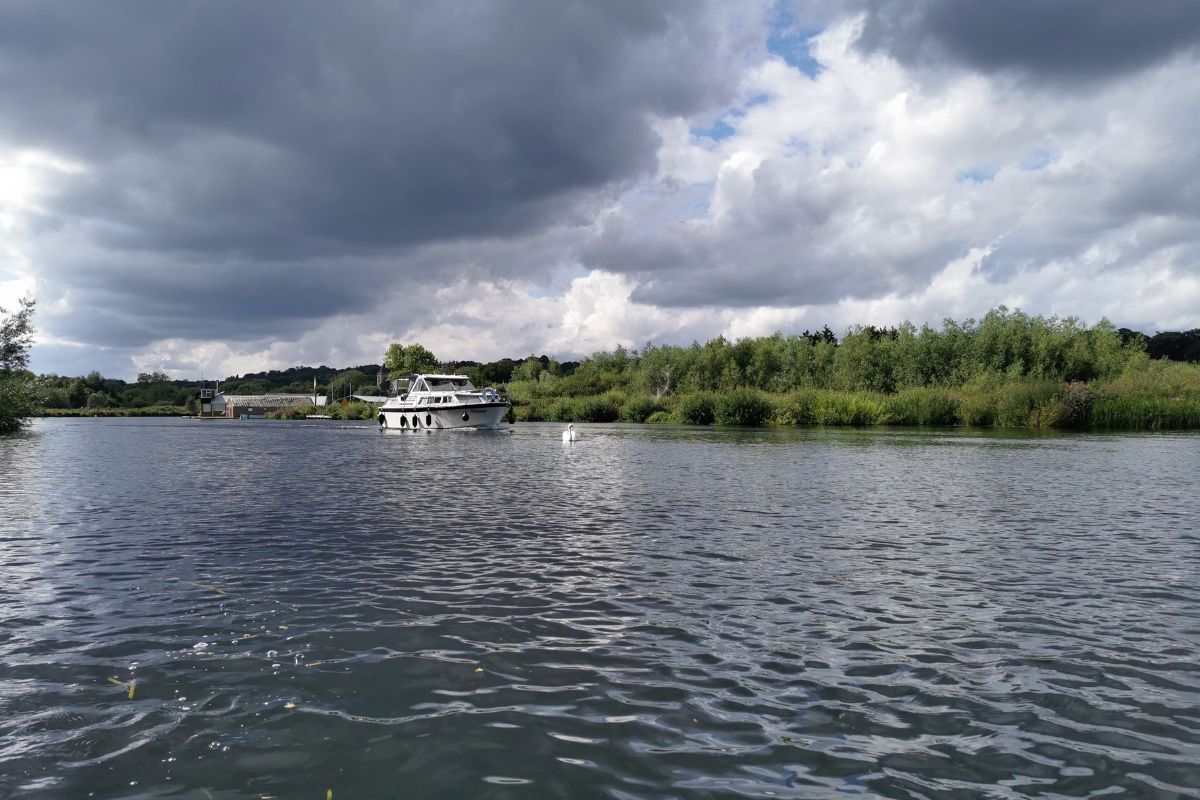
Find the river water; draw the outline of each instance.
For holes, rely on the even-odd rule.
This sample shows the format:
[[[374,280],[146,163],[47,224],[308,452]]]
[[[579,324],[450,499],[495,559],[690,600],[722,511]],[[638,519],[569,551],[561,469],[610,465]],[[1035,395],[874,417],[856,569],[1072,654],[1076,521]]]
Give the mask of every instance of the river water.
[[[1200,797],[1200,436],[1045,436],[946,430],[729,430],[642,426],[582,426],[583,440],[563,445],[558,425],[521,424],[497,433],[384,432],[353,423],[79,419],[43,421],[0,443],[0,794],[25,798],[361,798],[1072,797],[1165,798]]]

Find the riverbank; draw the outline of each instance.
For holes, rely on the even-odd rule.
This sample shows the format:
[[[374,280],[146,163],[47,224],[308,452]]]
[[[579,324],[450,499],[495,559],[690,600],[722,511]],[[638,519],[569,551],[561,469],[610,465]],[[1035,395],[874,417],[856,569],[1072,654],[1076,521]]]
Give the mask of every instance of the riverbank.
[[[536,396],[528,386],[513,385],[515,419],[522,421],[587,422],[633,422],[751,426],[775,425],[880,426],[961,426],[1122,431],[1140,431],[1200,429],[1200,366],[1170,362],[1144,360],[1115,378],[1090,382],[986,377],[955,387],[914,387],[892,392],[807,388],[772,393],[745,386],[715,391],[696,391],[661,397],[612,390],[592,396]]]
[[[186,406],[166,405],[158,405],[135,408],[40,408],[34,416],[44,418],[83,417],[177,417],[188,416],[189,412]]]

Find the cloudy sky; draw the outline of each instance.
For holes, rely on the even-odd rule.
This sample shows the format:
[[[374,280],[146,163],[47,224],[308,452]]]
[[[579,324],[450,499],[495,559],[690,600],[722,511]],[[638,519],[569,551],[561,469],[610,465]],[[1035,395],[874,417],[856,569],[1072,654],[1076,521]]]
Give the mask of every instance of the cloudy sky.
[[[178,377],[226,375],[304,363],[340,366],[377,361],[388,341],[421,342],[443,358],[484,360],[539,352],[570,359],[600,349],[865,323],[930,322],[978,315],[999,304],[1153,331],[1200,327],[1200,4],[1189,0],[891,0],[766,2],[499,0],[432,2],[3,0],[0,4],[0,306],[30,295],[39,300],[35,370],[131,377],[139,370],[164,369]]]

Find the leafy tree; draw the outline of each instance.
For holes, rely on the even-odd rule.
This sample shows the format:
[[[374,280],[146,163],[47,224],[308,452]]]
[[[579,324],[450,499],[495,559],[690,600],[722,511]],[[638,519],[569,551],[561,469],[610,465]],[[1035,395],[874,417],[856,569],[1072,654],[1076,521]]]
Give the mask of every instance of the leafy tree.
[[[107,408],[111,403],[109,396],[102,392],[93,392],[87,399],[87,408]]]
[[[19,309],[10,315],[0,307],[0,434],[18,431],[35,410],[36,387],[32,375],[25,370],[28,364],[28,351],[33,341],[32,317],[35,301],[31,299],[22,299],[19,303]]]
[[[439,367],[439,361],[433,353],[418,343],[407,346],[397,343],[391,343],[385,352],[384,365],[389,374],[390,379],[422,372],[429,372]]]
[[[757,427],[766,423],[771,417],[773,408],[767,398],[751,388],[738,388],[722,395],[718,398],[715,411],[716,422],[722,425]]]
[[[68,387],[67,392],[71,408],[82,408],[86,403],[89,392],[88,387],[82,379],[77,378],[72,380]]]
[[[32,316],[36,302],[32,299],[21,299],[19,303],[19,309],[9,315],[4,308],[0,307],[0,370],[10,373],[26,369],[28,365],[28,351],[33,341]]]
[[[155,383],[166,382],[170,380],[169,375],[162,371],[153,371],[151,372],[142,372],[138,373],[136,381],[141,384],[151,384]]]
[[[328,389],[329,403],[347,397],[355,391],[359,393],[373,393],[376,387],[374,378],[370,378],[362,372],[356,369],[350,369],[337,373],[330,382]]]

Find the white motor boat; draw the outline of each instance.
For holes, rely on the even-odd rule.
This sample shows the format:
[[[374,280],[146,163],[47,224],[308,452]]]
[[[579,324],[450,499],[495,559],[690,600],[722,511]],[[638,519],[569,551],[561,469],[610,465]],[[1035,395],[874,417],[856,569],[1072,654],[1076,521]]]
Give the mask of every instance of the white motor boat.
[[[386,429],[454,429],[459,428],[496,429],[500,427],[510,405],[494,388],[476,389],[466,375],[417,374],[391,382],[392,395],[380,406],[378,418],[380,427]]]

